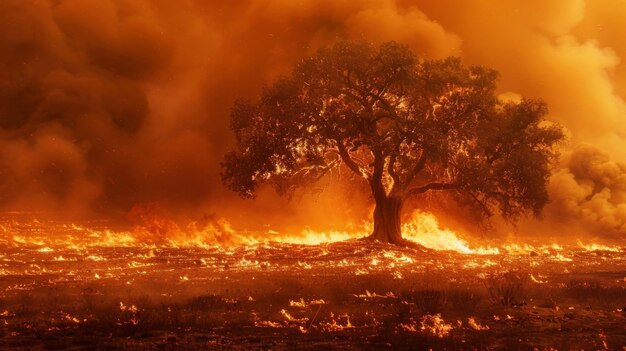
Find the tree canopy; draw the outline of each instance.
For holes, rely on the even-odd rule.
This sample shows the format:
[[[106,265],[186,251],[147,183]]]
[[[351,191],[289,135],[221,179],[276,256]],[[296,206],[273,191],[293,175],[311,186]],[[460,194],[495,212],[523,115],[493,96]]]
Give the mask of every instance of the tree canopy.
[[[273,84],[265,88],[257,101],[237,101],[232,109],[231,126],[236,138],[236,148],[225,156],[222,175],[224,183],[245,198],[252,198],[261,183],[270,183],[283,194],[318,180],[336,167],[345,167],[368,183],[378,208],[393,198],[397,203],[392,212],[398,212],[407,199],[431,191],[448,190],[490,215],[498,211],[505,217],[512,219],[527,211],[538,214],[548,201],[546,186],[550,173],[550,165],[555,155],[554,145],[564,137],[561,127],[545,120],[547,105],[539,100],[503,101],[496,93],[498,74],[494,70],[479,66],[465,66],[458,57],[439,60],[419,59],[406,46],[393,42],[378,45],[361,41],[341,41],[299,62],[291,74],[280,78]]]

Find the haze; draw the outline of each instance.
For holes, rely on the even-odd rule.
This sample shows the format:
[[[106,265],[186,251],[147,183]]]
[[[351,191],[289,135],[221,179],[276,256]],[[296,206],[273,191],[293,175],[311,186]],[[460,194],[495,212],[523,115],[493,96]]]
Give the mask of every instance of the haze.
[[[346,201],[347,191],[323,189],[289,202],[266,190],[253,202],[240,200],[222,186],[219,175],[222,156],[233,144],[228,127],[230,106],[237,97],[256,97],[262,86],[289,70],[301,58],[340,38],[363,39],[375,42],[395,40],[409,45],[420,56],[430,58],[460,56],[467,64],[480,64],[499,70],[502,97],[515,99],[522,95],[544,99],[550,107],[550,119],[565,126],[569,140],[561,147],[562,159],[549,184],[552,201],[541,220],[528,220],[515,230],[522,234],[570,235],[576,233],[610,239],[623,239],[626,232],[626,103],[626,43],[623,39],[626,2],[609,0],[507,1],[409,1],[373,0],[271,1],[59,0],[5,0],[0,3],[0,208],[4,211],[38,211],[77,216],[124,218],[136,207],[153,203],[170,216],[196,218],[207,215],[226,218],[239,225],[292,229],[307,225],[342,228],[365,219],[372,208],[365,194],[355,193]]]

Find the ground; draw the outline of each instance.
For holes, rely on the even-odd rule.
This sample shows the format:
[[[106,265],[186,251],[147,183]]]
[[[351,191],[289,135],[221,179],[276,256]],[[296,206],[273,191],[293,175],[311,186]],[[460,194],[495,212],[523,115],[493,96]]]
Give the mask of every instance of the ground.
[[[221,248],[89,247],[80,249],[5,245],[1,251],[0,349],[83,349],[168,350],[172,349],[267,350],[361,350],[365,349],[448,350],[596,350],[601,349],[622,350],[626,345],[626,252],[545,247],[531,251],[504,249],[498,254],[466,254],[444,251],[422,250],[357,240],[313,246],[286,244],[268,244],[227,249]]]

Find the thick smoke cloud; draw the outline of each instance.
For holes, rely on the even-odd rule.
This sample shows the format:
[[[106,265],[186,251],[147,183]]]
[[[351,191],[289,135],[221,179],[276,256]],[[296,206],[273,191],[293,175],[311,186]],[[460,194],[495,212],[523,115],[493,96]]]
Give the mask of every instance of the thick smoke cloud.
[[[287,72],[298,59],[339,38],[361,38],[374,41],[396,40],[407,44],[422,57],[461,56],[466,62],[493,67],[501,72],[501,92],[506,96],[543,97],[550,105],[550,118],[566,126],[569,136],[562,161],[550,185],[553,202],[546,211],[544,221],[521,226],[520,231],[550,230],[549,223],[568,223],[599,235],[624,236],[623,162],[626,158],[626,103],[626,46],[622,38],[626,2],[604,0],[508,1],[346,0],[208,1],[124,0],[5,0],[0,3],[0,208],[7,210],[40,210],[123,217],[137,204],[157,203],[169,212],[195,217],[207,212],[230,218],[234,223],[301,226],[305,223],[345,227],[347,222],[358,222],[368,211],[367,195],[345,192],[338,186],[322,184],[310,194],[289,203],[266,190],[256,202],[242,202],[223,188],[219,180],[219,161],[232,142],[228,127],[229,110],[235,97],[256,97],[262,85]]]
[[[9,209],[54,210],[59,209],[81,211],[106,202],[119,191],[123,191],[125,173],[137,172],[122,166],[132,163],[133,154],[137,152],[134,138],[148,117],[150,108],[144,84],[166,65],[172,50],[168,39],[141,8],[116,6],[112,3],[99,1],[28,2],[8,0],[0,3],[0,76],[0,124],[2,128],[1,191],[2,204]]]
[[[469,1],[455,3],[459,9],[451,15],[446,7],[451,2],[422,4],[424,11],[442,23],[443,27],[460,35],[463,41],[462,50],[466,61],[494,67],[501,72],[501,87],[503,91],[545,99],[550,106],[551,118],[566,127],[569,135],[568,143],[563,145],[564,157],[551,182],[549,191],[553,202],[547,207],[542,221],[528,221],[517,229],[520,234],[580,236],[586,234],[624,238],[626,231],[620,224],[623,219],[619,180],[625,174],[618,161],[626,157],[625,123],[626,109],[623,86],[625,76],[621,73],[624,65],[621,61],[626,52],[616,33],[623,30],[619,15],[625,11],[624,3],[606,1],[602,2],[580,1],[525,2],[519,1],[494,2]],[[601,162],[606,171],[611,168],[611,174],[590,173],[584,170],[594,169]],[[594,146],[579,146],[583,142]],[[605,177],[612,179],[609,186]]]
[[[626,233],[626,163],[622,162],[612,161],[608,154],[591,145],[581,144],[565,157],[564,167],[556,172],[552,178],[550,185],[550,192],[552,196],[552,204],[546,209],[550,219],[561,225],[568,226],[575,222],[574,230],[615,238]]]

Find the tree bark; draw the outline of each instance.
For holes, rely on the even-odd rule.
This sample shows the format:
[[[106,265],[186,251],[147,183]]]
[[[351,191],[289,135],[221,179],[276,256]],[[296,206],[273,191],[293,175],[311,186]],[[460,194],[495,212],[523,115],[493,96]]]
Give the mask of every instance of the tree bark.
[[[402,239],[401,226],[401,216],[400,218],[403,202],[401,197],[386,196],[376,199],[376,206],[374,212],[374,228],[372,234],[367,238],[374,240],[400,245],[406,245],[406,240]]]

